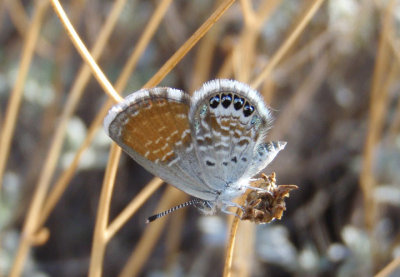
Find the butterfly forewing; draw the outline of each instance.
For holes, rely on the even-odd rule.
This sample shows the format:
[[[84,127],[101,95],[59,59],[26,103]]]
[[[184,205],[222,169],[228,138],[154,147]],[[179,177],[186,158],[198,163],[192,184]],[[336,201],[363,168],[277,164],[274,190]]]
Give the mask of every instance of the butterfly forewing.
[[[191,195],[201,196],[205,199],[215,198],[201,182],[192,168],[198,168],[196,159],[183,160],[185,156],[195,156],[190,152],[192,141],[188,117],[190,103],[189,96],[182,91],[169,88],[142,89],[132,94],[111,109],[105,120],[105,128],[112,139],[137,162],[150,172]],[[185,168],[180,167],[183,162]]]

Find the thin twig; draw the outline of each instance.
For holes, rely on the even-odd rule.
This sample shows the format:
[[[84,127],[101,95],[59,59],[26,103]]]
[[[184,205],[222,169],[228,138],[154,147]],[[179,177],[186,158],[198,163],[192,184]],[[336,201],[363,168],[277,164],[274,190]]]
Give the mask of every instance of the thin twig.
[[[270,135],[269,135],[272,140],[281,138],[286,135],[286,132],[291,129],[292,124],[299,115],[310,103],[311,99],[318,90],[322,82],[326,77],[328,62],[328,58],[326,54],[314,60],[314,65],[310,73],[300,86],[296,92],[292,96],[285,106],[283,111],[280,114],[275,123]]]
[[[14,24],[15,27],[18,32],[23,38],[27,38],[28,34],[31,29],[29,27],[31,22],[30,22],[27,14],[24,9],[24,4],[22,4],[20,0],[11,0],[7,1],[3,1],[9,12],[10,18]],[[50,58],[52,57],[52,48],[48,41],[43,37],[39,37],[34,50],[39,55],[43,57]]]
[[[142,36],[141,36],[133,53],[130,57],[124,69],[116,83],[116,91],[122,91],[126,84],[132,71],[136,68],[137,63],[144,52],[151,39],[155,33],[172,1],[173,0],[164,0],[160,1],[152,16],[147,24]]]
[[[172,69],[187,53],[207,32],[220,18],[225,12],[234,2],[236,0],[224,0],[220,5],[213,13],[196,31],[173,55],[160,69],[143,87],[146,88],[153,87],[161,81]]]
[[[318,11],[324,0],[315,0],[292,32],[287,38],[283,44],[279,49],[273,56],[265,68],[253,82],[251,82],[252,87],[257,88],[269,77],[272,71],[281,60],[300,35],[304,29],[310,21],[316,12]]]
[[[71,38],[71,40],[81,55],[81,56],[85,61],[87,65],[89,65],[92,70],[93,74],[96,78],[107,94],[111,97],[117,102],[123,101],[121,97],[115,90],[93,58],[82,41],[69,20],[66,14],[58,0],[52,0],[51,4],[52,2],[55,12],[56,12]]]
[[[106,231],[105,235],[106,241],[109,241],[126,223],[132,216],[153,194],[162,185],[163,181],[158,178],[153,178],[136,196],[124,209],[109,225]]]
[[[147,225],[147,227],[137,245],[134,251],[128,260],[126,264],[121,272],[120,277],[128,277],[137,276],[140,272],[151,252],[157,243],[158,239],[162,232],[169,217],[163,217]],[[155,211],[161,211],[165,210],[170,207],[171,203],[176,203],[176,189],[172,187],[168,187]]]
[[[37,41],[38,41],[39,33],[44,17],[48,7],[47,1],[37,1],[37,3],[28,33],[27,39],[23,50],[18,73],[14,87],[10,94],[10,98],[6,113],[4,120],[4,126],[2,127],[0,141],[0,189],[1,189],[4,172],[10,149],[11,140],[13,136],[23,93],[23,90]]]
[[[8,107],[7,114],[2,132],[0,147],[0,183],[2,182],[5,165],[9,151],[11,138],[15,127],[16,117],[18,113],[20,103],[22,95],[22,91],[32,57],[35,46],[44,17],[49,6],[47,1],[37,1],[28,34],[21,61],[19,73],[16,82],[16,84],[12,93],[10,103]],[[10,272],[10,277],[17,277],[21,275],[22,269],[26,255],[29,249],[29,235],[33,233],[36,219],[35,215],[39,212],[40,206],[45,196],[46,188],[38,188],[35,193],[34,197],[38,198],[42,201],[36,201],[31,207],[28,212],[27,221],[23,229],[21,239],[20,245],[17,251],[13,265]]]
[[[392,274],[395,270],[400,268],[400,256],[392,261],[378,273],[374,276],[377,277],[387,277],[391,276],[391,272]]]
[[[387,6],[385,13],[382,32],[380,37],[378,49],[377,58],[375,65],[371,91],[370,108],[368,124],[368,130],[363,152],[363,161],[360,176],[360,186],[363,193],[365,212],[365,222],[368,230],[372,232],[376,218],[376,214],[377,210],[376,203],[373,193],[375,186],[375,181],[373,167],[376,151],[375,147],[379,140],[383,125],[383,117],[387,103],[388,92],[382,90],[383,79],[386,78],[386,69],[389,62],[387,38],[389,32],[389,28],[391,17],[388,15],[391,14],[392,8],[394,1],[391,1]]]
[[[50,185],[50,182],[56,167],[58,158],[60,154],[61,149],[66,130],[67,124],[73,113],[81,97],[83,89],[88,80],[90,75],[90,71],[87,65],[84,65],[79,72],[78,77],[69,94],[50,145],[48,153],[39,177],[35,192],[32,199],[24,225],[20,243],[17,253],[16,260],[13,266],[12,272],[16,272],[16,274],[11,276],[18,276],[31,244],[30,236],[39,231],[37,230],[40,212]],[[111,33],[117,19],[113,11],[113,15],[108,18],[97,40],[93,50],[93,56],[98,57],[104,48],[106,42]],[[56,5],[64,14],[66,16],[58,2],[58,6]],[[43,2],[48,3],[47,1],[39,1],[39,4]],[[121,2],[117,1],[116,4]]]
[[[239,219],[238,217],[234,217],[233,221],[230,228],[230,232],[229,239],[227,244],[225,262],[223,274],[223,277],[230,277],[231,275],[233,257],[235,242],[236,235],[239,224]]]
[[[121,154],[121,148],[114,143],[112,143],[109,160],[106,170],[99,202],[93,240],[89,270],[89,277],[100,277],[102,272],[102,264],[106,247],[106,239],[105,234],[108,223],[109,212],[111,199],[114,185],[114,182],[118,166],[119,159]]]
[[[45,202],[38,225],[38,226],[42,226],[61,197],[68,185],[78,167],[81,157],[94,138],[99,126],[102,122],[113,102],[109,100],[102,107],[91,124],[84,141],[76,152],[72,162],[66,170],[61,175],[55,183],[54,187],[50,192],[46,202]],[[134,50],[130,56],[115,84],[116,91],[122,91],[125,87],[130,76],[137,65],[138,59],[143,53],[151,38],[154,34],[161,21],[161,19],[166,11],[170,0],[166,1],[162,1],[156,9],[155,13],[150,19],[147,25]],[[115,2],[119,11],[119,8],[121,3]]]

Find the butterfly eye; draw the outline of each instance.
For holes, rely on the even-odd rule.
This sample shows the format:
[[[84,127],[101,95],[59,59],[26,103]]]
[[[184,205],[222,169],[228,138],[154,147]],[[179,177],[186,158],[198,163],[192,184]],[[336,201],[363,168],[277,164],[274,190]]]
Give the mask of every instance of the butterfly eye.
[[[254,111],[254,107],[247,102],[246,102],[243,109],[243,113],[245,117],[247,117],[251,115]]]
[[[244,104],[245,101],[244,98],[241,98],[235,95],[234,97],[234,101],[233,102],[235,110],[238,110],[242,108]]]
[[[213,108],[217,108],[220,102],[220,96],[218,95],[213,96],[215,97],[210,98],[209,103],[210,103],[210,107]]]
[[[228,108],[229,106],[232,102],[232,95],[230,94],[222,94],[221,97],[222,106],[225,108]]]

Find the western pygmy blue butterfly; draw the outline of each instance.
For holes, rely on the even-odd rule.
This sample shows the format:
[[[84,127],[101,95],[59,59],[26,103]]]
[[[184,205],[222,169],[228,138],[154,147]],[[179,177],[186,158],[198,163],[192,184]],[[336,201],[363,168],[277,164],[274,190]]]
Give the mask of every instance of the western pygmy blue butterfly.
[[[140,90],[128,96],[121,102],[112,107],[104,121],[105,131],[119,146],[148,171],[197,199],[181,205],[195,204],[203,210],[212,213],[218,208],[227,213],[230,206],[239,207],[233,199],[243,194],[250,186],[251,178],[265,168],[285,146],[287,142],[263,142],[272,121],[272,116],[259,93],[243,83],[232,80],[220,79],[207,82],[191,97],[183,91],[171,88],[161,87]]]

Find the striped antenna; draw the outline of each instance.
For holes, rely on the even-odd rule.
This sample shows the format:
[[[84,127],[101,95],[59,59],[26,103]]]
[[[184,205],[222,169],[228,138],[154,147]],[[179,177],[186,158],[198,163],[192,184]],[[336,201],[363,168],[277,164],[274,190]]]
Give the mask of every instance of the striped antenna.
[[[146,223],[149,223],[168,214],[173,212],[181,208],[198,204],[205,204],[206,201],[196,198],[195,198],[188,201],[178,205],[160,213],[153,215],[147,218]]]

